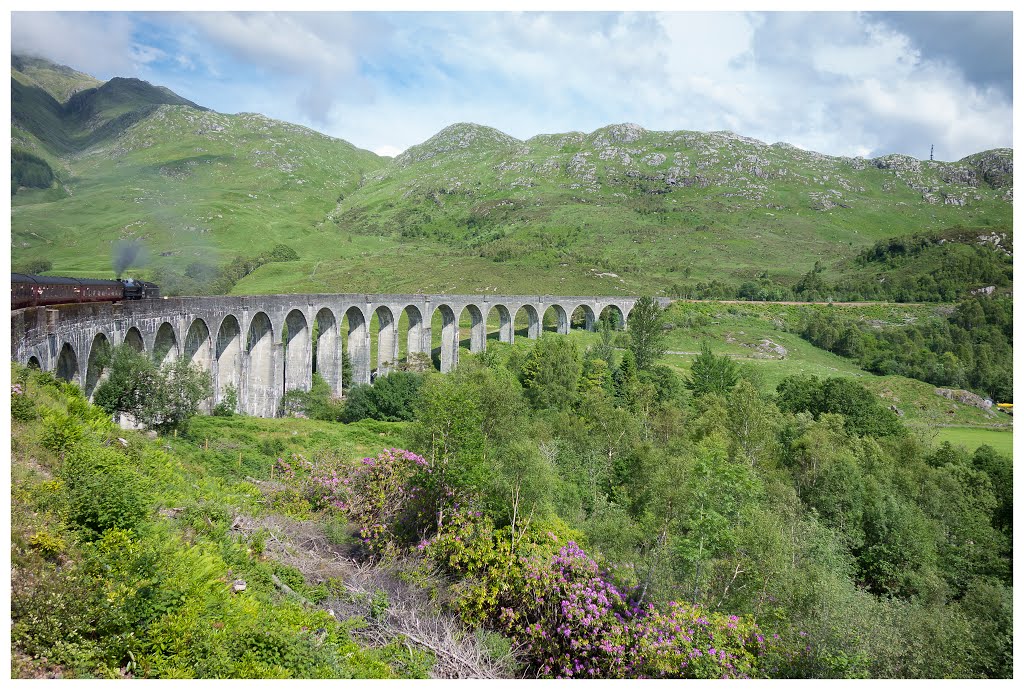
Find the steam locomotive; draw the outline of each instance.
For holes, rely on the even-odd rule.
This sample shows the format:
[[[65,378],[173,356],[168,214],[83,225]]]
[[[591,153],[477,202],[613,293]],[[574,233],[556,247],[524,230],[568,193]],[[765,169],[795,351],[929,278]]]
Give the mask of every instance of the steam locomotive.
[[[155,299],[161,298],[159,288],[155,283],[132,279],[105,280],[31,275],[11,273],[11,310],[29,307],[71,303],[110,302],[126,300]]]

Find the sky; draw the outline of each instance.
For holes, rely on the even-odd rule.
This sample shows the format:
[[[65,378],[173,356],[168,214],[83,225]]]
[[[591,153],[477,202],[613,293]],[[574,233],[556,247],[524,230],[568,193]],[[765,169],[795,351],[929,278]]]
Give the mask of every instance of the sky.
[[[950,161],[990,148],[1012,147],[1012,14],[1008,12],[378,12],[94,12],[11,12],[11,51],[44,57],[105,80],[115,76],[137,77],[166,87],[199,104],[224,113],[253,112],[304,125],[383,155],[395,155],[457,121],[489,125],[520,139],[543,133],[594,130],[612,123],[632,122],[652,130],[727,130],[770,143],[781,142],[832,155],[872,157],[896,152],[926,159],[933,144],[936,159]]]

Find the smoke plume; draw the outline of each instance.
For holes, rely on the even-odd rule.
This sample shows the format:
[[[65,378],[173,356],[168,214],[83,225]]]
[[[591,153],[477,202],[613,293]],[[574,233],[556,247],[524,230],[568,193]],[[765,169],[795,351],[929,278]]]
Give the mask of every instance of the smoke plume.
[[[115,246],[113,254],[113,268],[117,278],[120,278],[124,271],[131,266],[140,266],[144,263],[143,256],[143,247],[140,241],[134,240],[123,240],[118,242]]]

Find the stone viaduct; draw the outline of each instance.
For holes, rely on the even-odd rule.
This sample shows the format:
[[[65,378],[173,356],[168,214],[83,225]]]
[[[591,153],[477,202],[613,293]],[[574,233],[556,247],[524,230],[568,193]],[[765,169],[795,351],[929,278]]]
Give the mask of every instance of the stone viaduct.
[[[459,323],[467,312],[470,325],[469,351],[480,352],[486,348],[488,316],[497,315],[500,342],[514,341],[517,314],[525,312],[528,338],[539,338],[545,313],[552,309],[559,333],[568,333],[573,314],[579,309],[589,330],[606,307],[618,312],[625,327],[637,297],[609,297],[325,294],[172,298],[111,303],[71,304],[12,311],[11,360],[42,368],[77,384],[90,398],[103,374],[98,355],[104,345],[126,344],[161,361],[184,356],[211,372],[215,391],[206,408],[221,400],[229,386],[237,391],[240,413],[264,417],[276,416],[285,390],[309,390],[315,369],[339,396],[350,385],[371,382],[371,322],[377,316],[377,375],[385,375],[399,360],[398,322],[404,313],[408,321],[406,352],[432,354],[432,320],[437,311],[441,317],[440,371],[447,372],[457,366],[459,354]],[[351,381],[342,381],[342,339],[351,364]]]

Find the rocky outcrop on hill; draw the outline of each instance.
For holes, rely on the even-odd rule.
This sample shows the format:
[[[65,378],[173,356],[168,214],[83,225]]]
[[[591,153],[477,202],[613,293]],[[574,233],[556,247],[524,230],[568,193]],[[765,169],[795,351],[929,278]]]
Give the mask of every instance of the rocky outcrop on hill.
[[[407,167],[413,164],[456,152],[472,149],[483,152],[496,148],[504,150],[519,147],[523,142],[493,128],[470,123],[457,123],[445,128],[423,143],[408,149],[394,159],[394,166]]]
[[[936,388],[935,394],[961,404],[969,405],[987,411],[991,410],[993,404],[991,400],[987,400],[975,394],[965,390],[956,389]]]
[[[923,161],[898,153],[871,159],[828,156],[783,144],[769,144],[729,132],[651,131],[632,123],[613,124],[588,133],[540,134],[523,142],[490,127],[459,122],[398,156],[391,164],[367,176],[367,184],[401,180],[403,198],[447,194],[453,190],[472,198],[502,190],[563,189],[586,194],[580,199],[597,201],[603,194],[622,199],[640,195],[666,195],[676,190],[699,189],[728,202],[727,210],[766,208],[772,211],[803,208],[822,213],[841,213],[864,202],[864,197],[888,194],[896,204],[913,203],[908,191],[922,204],[962,208],[991,199],[991,192],[983,196],[983,190],[1012,181],[1012,158],[1007,149],[981,153],[955,163]],[[1007,187],[1001,199],[1013,198]],[[878,170],[885,174],[879,186]],[[794,208],[794,197],[803,201]]]

